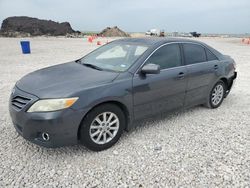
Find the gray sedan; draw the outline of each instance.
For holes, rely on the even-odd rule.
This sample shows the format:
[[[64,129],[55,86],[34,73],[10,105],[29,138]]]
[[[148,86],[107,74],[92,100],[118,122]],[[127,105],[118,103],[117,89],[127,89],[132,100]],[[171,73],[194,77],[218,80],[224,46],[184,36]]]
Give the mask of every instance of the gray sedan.
[[[10,114],[14,125],[18,133],[31,142],[47,147],[56,147],[81,143],[91,150],[98,151],[109,148],[117,142],[124,130],[130,130],[133,126],[133,122],[152,115],[175,109],[194,106],[202,104],[210,108],[218,108],[230,91],[236,77],[235,64],[234,60],[229,56],[224,55],[207,45],[197,41],[178,39],[146,38],[129,38],[114,41],[95,50],[84,57],[75,61],[46,68],[30,73],[17,82],[11,94],[9,105]]]

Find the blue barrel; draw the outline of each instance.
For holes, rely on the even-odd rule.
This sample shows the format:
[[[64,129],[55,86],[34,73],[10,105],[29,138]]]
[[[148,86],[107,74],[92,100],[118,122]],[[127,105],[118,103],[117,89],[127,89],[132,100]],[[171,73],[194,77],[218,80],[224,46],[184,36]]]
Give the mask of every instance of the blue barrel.
[[[23,55],[24,54],[30,54],[31,53],[30,50],[30,42],[28,41],[21,41],[20,43],[21,45]]]

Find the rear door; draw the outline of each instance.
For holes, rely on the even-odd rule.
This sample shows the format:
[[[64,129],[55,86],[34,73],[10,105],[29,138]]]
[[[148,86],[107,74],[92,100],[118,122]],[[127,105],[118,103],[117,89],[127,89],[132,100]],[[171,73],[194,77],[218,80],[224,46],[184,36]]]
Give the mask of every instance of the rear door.
[[[215,55],[212,54],[208,49],[203,46],[199,44],[191,43],[182,43],[185,61],[185,63],[187,68],[188,76],[187,91],[185,101],[185,106],[190,106],[198,104],[205,102],[207,95],[209,91],[209,86],[211,82],[216,79],[216,75],[218,68],[218,61]]]
[[[183,107],[184,103],[185,92],[187,83],[186,75],[187,73],[186,68],[183,64],[181,55],[180,46],[179,44],[166,44],[155,51],[148,59],[145,64],[151,63],[160,65],[161,69],[160,74],[152,74],[142,75],[139,73],[134,75],[133,82],[133,89],[134,111],[134,115],[135,119],[139,119],[149,115],[176,108]]]

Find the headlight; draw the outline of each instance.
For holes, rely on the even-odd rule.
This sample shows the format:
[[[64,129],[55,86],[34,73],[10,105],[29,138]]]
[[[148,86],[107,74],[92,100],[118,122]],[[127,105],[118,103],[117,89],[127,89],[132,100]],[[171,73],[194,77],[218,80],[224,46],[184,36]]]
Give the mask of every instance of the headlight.
[[[40,100],[36,102],[29,108],[27,112],[43,112],[54,111],[63,109],[68,108],[74,104],[78,99],[78,97],[73,97],[75,98],[71,98],[55,99],[46,99]]]

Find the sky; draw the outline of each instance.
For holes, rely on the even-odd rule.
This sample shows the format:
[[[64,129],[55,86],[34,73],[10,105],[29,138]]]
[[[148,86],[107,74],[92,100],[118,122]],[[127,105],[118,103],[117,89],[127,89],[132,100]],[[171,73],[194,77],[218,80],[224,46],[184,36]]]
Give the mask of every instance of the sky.
[[[212,33],[241,34],[250,33],[250,0],[0,0],[0,24],[6,18],[10,16],[28,16],[43,19],[48,19],[60,22],[68,21],[74,30],[89,31],[99,31],[108,26],[117,26],[127,32],[143,32],[153,28],[163,29],[167,32],[186,32],[195,31],[203,33]]]

